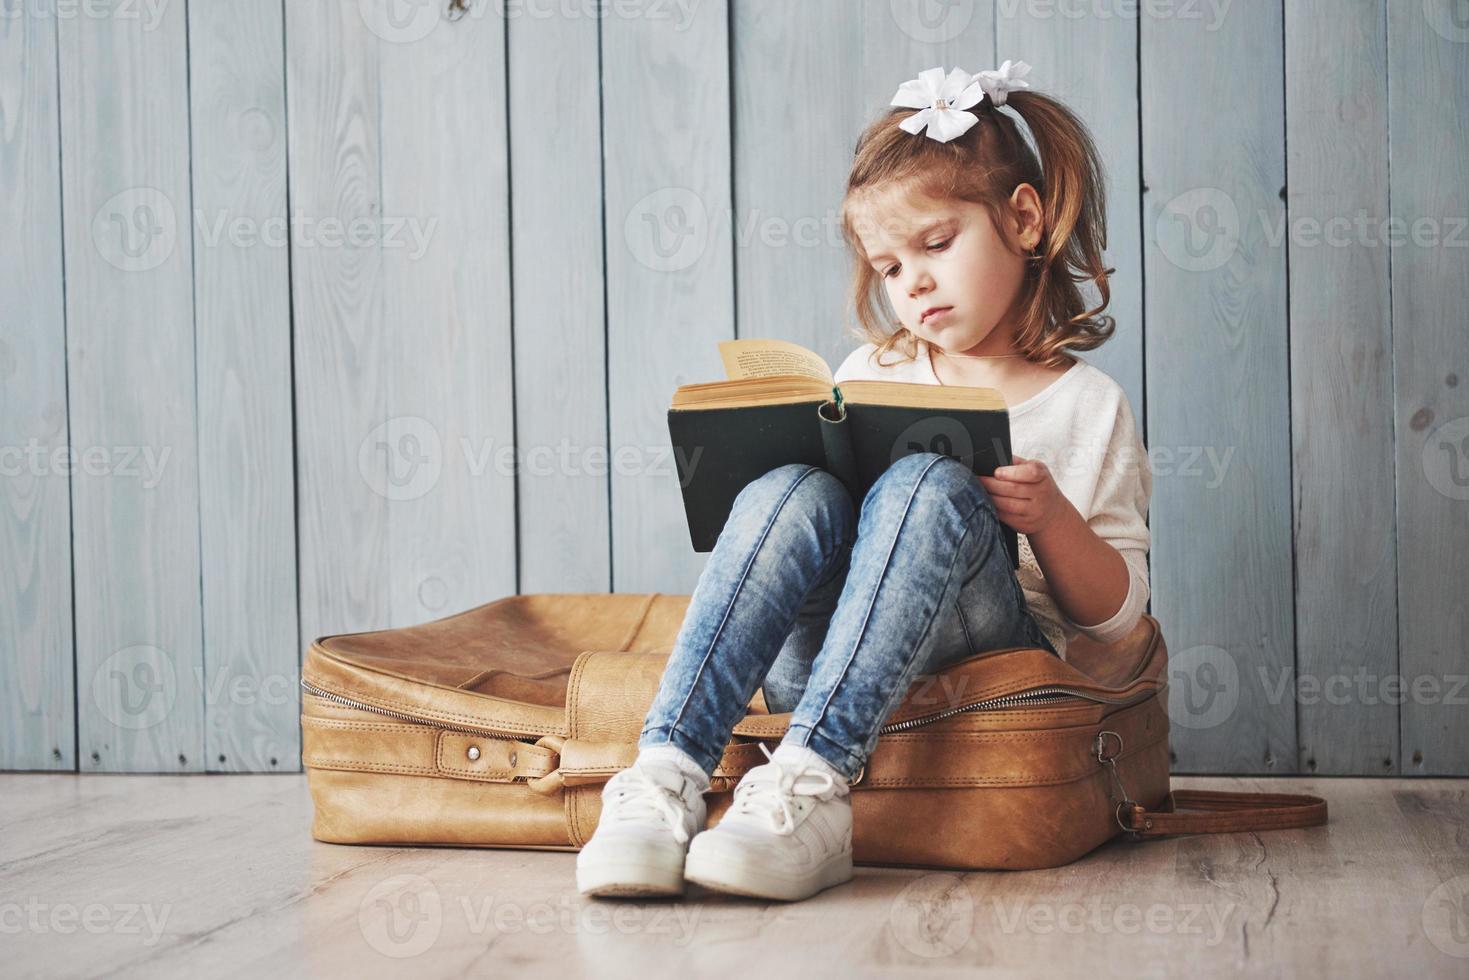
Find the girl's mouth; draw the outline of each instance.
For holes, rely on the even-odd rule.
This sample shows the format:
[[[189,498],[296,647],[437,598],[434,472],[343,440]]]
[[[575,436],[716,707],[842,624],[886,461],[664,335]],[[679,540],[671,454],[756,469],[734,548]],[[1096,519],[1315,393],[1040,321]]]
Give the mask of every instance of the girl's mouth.
[[[952,307],[940,307],[925,312],[921,319],[921,323],[925,325],[942,318],[952,311]]]

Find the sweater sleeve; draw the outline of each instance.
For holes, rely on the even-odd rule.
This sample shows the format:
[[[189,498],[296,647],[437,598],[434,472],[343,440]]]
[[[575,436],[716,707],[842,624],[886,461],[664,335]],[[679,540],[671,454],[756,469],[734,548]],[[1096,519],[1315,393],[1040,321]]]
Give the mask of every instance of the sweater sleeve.
[[[1129,579],[1128,592],[1117,612],[1104,622],[1092,625],[1074,624],[1080,632],[1099,643],[1108,644],[1125,637],[1136,625],[1145,610],[1150,594],[1147,555],[1151,542],[1147,519],[1152,487],[1151,467],[1126,396],[1119,391],[1119,399],[1107,450],[1102,461],[1093,498],[1092,513],[1086,518],[1090,528],[1119,552],[1126,563]]]

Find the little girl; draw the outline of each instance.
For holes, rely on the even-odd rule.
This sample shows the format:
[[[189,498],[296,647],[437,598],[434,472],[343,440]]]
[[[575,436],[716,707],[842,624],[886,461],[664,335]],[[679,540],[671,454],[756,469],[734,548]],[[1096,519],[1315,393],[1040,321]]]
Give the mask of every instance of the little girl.
[[[868,127],[859,141],[842,208],[844,238],[854,254],[857,315],[868,341],[846,358],[834,377],[993,387],[1009,405],[1013,463],[981,478],[957,458],[922,451],[903,456],[856,502],[833,474],[812,465],[779,466],[743,487],[699,580],[640,736],[637,760],[606,783],[598,828],[577,856],[578,888],[589,896],[680,894],[686,880],[734,894],[795,901],[852,878],[852,812],[849,796],[884,723],[915,679],[975,654],[1006,647],[1035,646],[1064,657],[1067,639],[1080,634],[1107,644],[1131,632],[1149,597],[1146,563],[1151,476],[1127,398],[1117,382],[1069,352],[1093,349],[1112,336],[1105,243],[1104,187],[1097,152],[1083,124],[1058,101],[1027,90],[1024,62],[976,75],[933,67],[900,87],[891,110]],[[729,808],[712,829],[704,829],[710,775],[759,687],[771,712],[794,712],[780,746],[740,780]],[[1020,532],[1021,569],[1012,572],[1000,523]],[[1088,310],[1078,283],[1095,282],[1101,304]]]

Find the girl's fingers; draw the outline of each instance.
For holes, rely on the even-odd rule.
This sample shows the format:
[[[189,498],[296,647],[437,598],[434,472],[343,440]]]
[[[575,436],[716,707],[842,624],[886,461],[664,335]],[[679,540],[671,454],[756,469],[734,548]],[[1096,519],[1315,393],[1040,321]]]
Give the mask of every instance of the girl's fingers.
[[[1015,456],[1015,462],[1010,465],[997,467],[994,474],[997,478],[1026,483],[1034,483],[1042,479],[1043,473],[1040,467],[1034,465],[1029,461]]]
[[[992,496],[998,496],[1011,497],[1019,499],[1028,499],[1033,495],[1034,487],[1030,484],[1016,482],[994,477],[981,477],[983,484]]]

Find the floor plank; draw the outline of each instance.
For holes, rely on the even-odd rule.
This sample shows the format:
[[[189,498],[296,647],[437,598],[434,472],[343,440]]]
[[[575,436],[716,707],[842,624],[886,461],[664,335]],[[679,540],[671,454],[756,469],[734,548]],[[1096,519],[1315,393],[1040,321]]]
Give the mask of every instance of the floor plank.
[[[1188,969],[1191,976],[1367,976],[1462,977],[1469,973],[1469,780],[1314,778],[1178,778],[1174,787],[1315,793],[1330,800],[1332,820],[1325,828],[1113,842],[1071,866],[1043,871],[970,873],[860,868],[855,881],[800,904],[767,904],[694,889],[682,901],[586,901],[575,893],[569,852],[330,846],[310,839],[311,804],[303,776],[123,776],[26,773],[0,775],[0,932],[5,933],[6,973],[28,976],[390,976],[411,969],[417,980],[493,970],[533,974],[645,977],[666,972],[878,976],[985,969],[1004,975],[1153,976]]]

